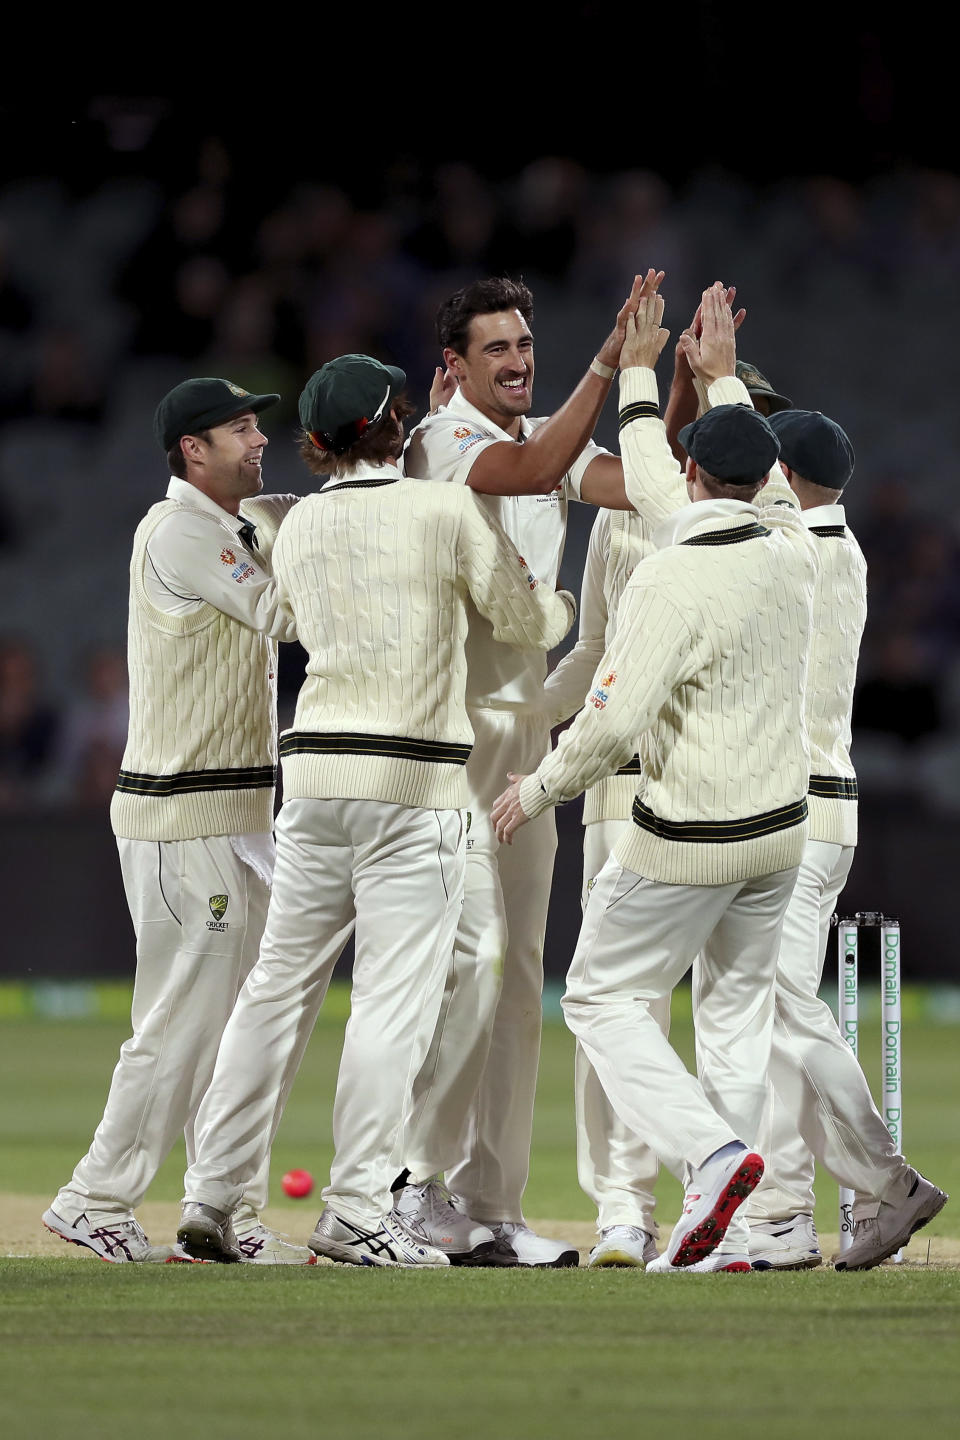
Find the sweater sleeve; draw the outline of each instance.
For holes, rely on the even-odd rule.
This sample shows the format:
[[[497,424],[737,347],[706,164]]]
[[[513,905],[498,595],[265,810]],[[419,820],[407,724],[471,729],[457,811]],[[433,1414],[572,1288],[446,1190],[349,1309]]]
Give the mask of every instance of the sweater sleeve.
[[[259,552],[246,550],[240,541],[214,519],[198,512],[182,511],[162,519],[146,544],[146,558],[152,588],[160,590],[154,604],[171,614],[196,601],[203,601],[251,628],[282,642],[296,639],[296,626],[281,602],[273,574],[258,561]],[[161,603],[165,594],[170,601]]]
[[[576,645],[561,661],[544,683],[547,711],[552,725],[565,720],[581,708],[605,649],[605,633],[608,618],[604,582],[610,543],[610,511],[600,510],[591,532],[581,591],[579,637]]]
[[[294,494],[269,494],[255,497],[243,501],[241,507],[241,517],[250,520],[256,527],[256,536],[258,552],[262,557],[269,559],[281,523],[292,507],[302,498]]]
[[[567,634],[576,614],[574,598],[565,592],[554,592],[540,583],[499,525],[469,490],[464,490],[457,550],[459,571],[477,608],[492,624],[494,638],[522,649],[549,650]]]
[[[562,735],[557,746],[521,784],[520,799],[523,810],[531,819],[548,807],[570,799],[620,768],[636,752],[638,739],[651,725],[674,690],[694,673],[694,639],[688,624],[674,604],[657,591],[656,578],[648,575],[641,581],[630,581],[618,606],[616,633],[599,666],[586,704],[569,730]]]
[[[689,504],[683,472],[670,449],[664,424],[660,417],[657,383],[654,371],[644,367],[630,367],[620,374],[620,443],[626,494],[633,508],[649,523],[654,525]]]

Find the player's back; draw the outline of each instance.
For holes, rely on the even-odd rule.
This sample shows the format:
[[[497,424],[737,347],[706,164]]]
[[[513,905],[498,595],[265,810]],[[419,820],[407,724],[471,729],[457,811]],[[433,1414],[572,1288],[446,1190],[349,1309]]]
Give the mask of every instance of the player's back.
[[[295,728],[356,730],[471,743],[471,732],[464,708],[466,611],[457,553],[463,494],[457,490],[423,485],[371,470],[305,498],[284,521],[274,549],[274,568],[282,598],[295,615],[299,640],[308,653],[306,679],[298,701]]]

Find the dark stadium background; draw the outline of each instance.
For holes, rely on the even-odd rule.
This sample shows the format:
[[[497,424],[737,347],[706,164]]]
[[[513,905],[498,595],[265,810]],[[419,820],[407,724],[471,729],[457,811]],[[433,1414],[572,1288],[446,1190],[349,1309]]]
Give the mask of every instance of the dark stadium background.
[[[733,23],[705,3],[665,17],[597,5],[531,12],[517,28],[487,18],[397,17],[364,45],[329,33],[264,39],[267,78],[240,76],[231,87],[209,53],[209,82],[177,93],[9,94],[0,104],[4,149],[0,185],[0,887],[4,924],[0,976],[38,979],[131,974],[132,940],[107,813],[122,705],[127,563],[133,526],[167,481],[150,433],[153,407],[164,390],[189,374],[218,373],[286,396],[269,429],[268,489],[305,488],[292,443],[296,394],[310,371],[339,350],[366,349],[407,369],[414,398],[424,402],[436,357],[431,317],[443,296],[482,272],[522,273],[536,292],[537,413],[549,413],[570,390],[604,335],[635,267],[663,266],[670,328],[676,336],[708,281],[736,283],[749,314],[739,349],[800,405],[830,412],[849,430],[859,456],[847,508],[870,562],[870,620],[863,654],[855,752],[861,782],[861,842],[843,907],[883,909],[904,919],[905,979],[953,980],[951,925],[960,784],[960,503],[957,499],[956,321],[960,270],[960,197],[946,61],[929,34],[893,33],[815,5],[781,13],[775,38],[758,15]],[[546,966],[561,977],[577,934],[580,806],[564,807]],[[575,506],[562,579],[578,590],[592,511]],[[294,653],[282,663],[286,716],[297,687]],[[612,403],[597,436],[616,444]]]

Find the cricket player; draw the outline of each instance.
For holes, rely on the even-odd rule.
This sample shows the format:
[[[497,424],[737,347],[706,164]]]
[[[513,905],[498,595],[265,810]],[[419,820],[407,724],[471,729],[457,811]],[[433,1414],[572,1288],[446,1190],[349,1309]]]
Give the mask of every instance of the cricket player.
[[[527,1178],[540,1041],[543,943],[556,841],[553,816],[545,816],[509,850],[500,849],[488,816],[509,769],[532,769],[549,747],[549,726],[543,695],[545,660],[495,644],[485,621],[472,613],[468,639],[467,703],[476,743],[467,766],[470,822],[464,906],[447,993],[428,1057],[413,1089],[409,1141],[396,1195],[397,1214],[463,1263],[475,1258],[467,1247],[478,1221],[498,1246],[495,1256],[530,1266],[558,1267],[578,1264],[577,1247],[538,1235],[525,1224],[521,1201]],[[448,402],[414,429],[404,457],[406,475],[471,488],[547,586],[555,584],[561,562],[569,499],[628,509],[621,462],[589,440],[617,367],[627,319],[642,292],[655,289],[663,277],[652,270],[637,279],[612,331],[567,402],[550,418],[530,419],[534,377],[533,298],[525,285],[506,279],[482,280],[450,297],[438,315],[438,336],[455,390]]]
[[[179,384],[159,403],[154,430],[172,472],[165,499],[152,506],[136,531],[130,570],[129,642],[130,730],[110,814],[138,948],[130,1038],[122,1047],[102,1119],[88,1152],[42,1217],[47,1229],[113,1262],[187,1259],[177,1248],[153,1247],[133,1214],[180,1132],[193,1159],[196,1111],[212,1075],[221,1033],[258,950],[267,909],[273,862],[273,813],[276,757],[276,641],[294,638],[293,622],[281,610],[266,548],[259,548],[255,520],[271,534],[297,497],[260,495],[265,438],[258,417],[280,397],[254,394],[222,378],[199,378]],[[313,1264],[310,1249],[285,1243],[258,1220],[267,1199],[268,1157],[266,1152],[235,1220],[240,1259],[259,1264]]]
[[[778,476],[766,483],[780,446],[766,421],[740,403],[722,403],[726,394],[742,402],[746,392],[735,378],[734,326],[722,285],[703,296],[703,337],[690,345],[716,408],[683,432],[693,502],[671,514],[657,534],[658,552],[635,569],[620,599],[616,632],[583,710],[552,753],[528,776],[514,776],[492,811],[498,838],[509,842],[519,826],[623,765],[638,747],[644,767],[629,831],[620,838],[591,892],[563,1003],[565,1016],[622,1121],[661,1155],[681,1152],[688,1170],[684,1210],[655,1269],[681,1269],[708,1260],[740,1205],[762,1175],[763,1159],[751,1148],[763,1107],[773,1019],[773,985],[780,930],[806,837],[808,757],[802,722],[803,691],[817,555],[790,490]],[[641,300],[621,357],[621,440],[628,491],[642,513],[661,494],[676,505],[679,473],[658,414],[654,365],[668,334],[660,327],[663,300]],[[651,1012],[650,1003],[665,999],[699,953],[704,978],[699,1017],[700,1080],[687,1073]]]
[[[273,553],[279,595],[309,656],[293,727],[280,738],[285,800],[277,824],[277,871],[261,953],[225,1033],[212,1084],[198,1118],[198,1153],[187,1174],[179,1240],[193,1255],[237,1259],[230,1218],[263,1162],[293,1074],[335,965],[354,924],[356,943],[351,1004],[334,1107],[335,1156],[322,1214],[309,1244],[314,1252],[345,1263],[399,1266],[448,1265],[448,1254],[421,1240],[392,1210],[391,1186],[404,1151],[401,1122],[439,1012],[462,902],[466,835],[466,766],[474,737],[465,704],[468,602],[498,645],[547,650],[567,633],[576,605],[541,585],[497,524],[467,490],[405,481],[396,465],[403,446],[404,373],[366,356],[345,355],[313,375],[301,396],[302,452],[313,473],[334,473],[320,492],[303,500],[282,524]]]
[[[851,869],[857,837],[857,783],[850,757],[852,704],[859,648],[866,617],[866,566],[840,500],[854,469],[854,450],[842,427],[820,412],[785,410],[769,419],[780,442],[780,465],[801,506],[802,518],[821,551],[804,713],[812,758],[808,793],[809,831],[795,888],[785,915],[776,976],[776,1012],[770,1070],[769,1107],[758,1140],[768,1163],[763,1180],[745,1208],[751,1265],[758,1269],[808,1269],[822,1262],[813,1216],[815,1158],[842,1184],[856,1191],[853,1244],[837,1263],[843,1269],[869,1268],[896,1251],[947,1202],[945,1194],[906,1164],[877,1109],[861,1068],[840,1033],[828,1006],[818,998],[831,915]]]
[[[583,1049],[578,1043],[575,1058],[575,1099],[578,1172],[581,1186],[597,1206],[599,1240],[590,1252],[589,1267],[629,1266],[641,1268],[657,1258],[654,1186],[658,1168],[658,1157],[617,1118]],[[596,671],[616,631],[616,610],[621,594],[636,566],[655,549],[651,525],[636,512],[601,509],[592,527],[581,591],[578,642],[547,678],[545,689],[552,724],[558,724],[579,711],[592,688]],[[614,774],[589,787],[584,797],[583,905],[614,845],[629,824],[640,772],[640,759],[636,754]],[[666,1035],[669,1027],[669,1001],[654,1001],[651,1010]]]

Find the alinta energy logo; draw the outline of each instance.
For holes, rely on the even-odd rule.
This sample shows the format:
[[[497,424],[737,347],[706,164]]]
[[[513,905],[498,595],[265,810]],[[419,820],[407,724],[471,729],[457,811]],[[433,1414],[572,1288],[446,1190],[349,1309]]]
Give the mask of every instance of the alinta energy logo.
[[[206,922],[207,928],[220,934],[228,929],[228,924],[223,918],[228,907],[229,899],[227,894],[222,893],[210,896],[208,902],[210,911],[214,919]]]

